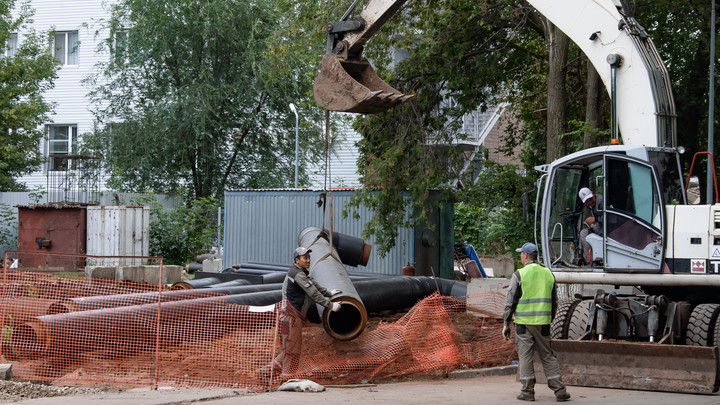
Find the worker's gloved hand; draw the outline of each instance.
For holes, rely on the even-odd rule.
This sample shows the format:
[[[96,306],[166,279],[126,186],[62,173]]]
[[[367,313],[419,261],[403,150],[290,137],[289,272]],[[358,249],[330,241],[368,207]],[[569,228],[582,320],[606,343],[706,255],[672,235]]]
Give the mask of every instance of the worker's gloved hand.
[[[332,305],[331,311],[334,312],[336,312],[340,310],[341,306],[342,305],[338,302],[333,302]]]
[[[509,325],[508,324],[504,324],[502,331],[502,334],[506,342],[507,341],[510,339],[510,334],[511,334]]]
[[[330,295],[333,296],[341,293],[342,291],[338,289],[334,289],[330,291]]]

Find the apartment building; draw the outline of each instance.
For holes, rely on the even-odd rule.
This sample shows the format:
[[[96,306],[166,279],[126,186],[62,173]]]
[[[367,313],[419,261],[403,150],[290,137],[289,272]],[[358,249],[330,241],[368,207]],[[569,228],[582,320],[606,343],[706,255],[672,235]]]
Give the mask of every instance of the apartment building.
[[[76,153],[83,134],[92,130],[93,119],[87,94],[89,90],[83,86],[82,80],[94,71],[96,63],[109,56],[97,52],[98,45],[108,34],[100,29],[100,21],[107,17],[108,0],[72,0],[68,1],[48,0],[31,0],[30,5],[35,10],[30,26],[38,32],[55,31],[53,53],[62,64],[53,88],[46,93],[47,100],[55,103],[55,111],[45,125],[46,138],[38,147],[45,157],[53,155],[72,155]],[[37,171],[18,179],[31,189],[46,188],[48,171],[62,171],[67,169],[67,159],[51,158]],[[25,32],[17,32],[12,38],[22,42]],[[16,8],[21,4],[18,0]]]
[[[54,88],[47,92],[46,97],[57,105],[45,127],[46,137],[38,147],[48,161],[39,170],[19,179],[31,189],[46,189],[49,183],[48,174],[67,170],[67,160],[53,155],[74,155],[82,141],[83,134],[92,131],[93,117],[87,94],[89,90],[82,82],[88,75],[95,71],[97,63],[107,59],[110,55],[98,51],[100,43],[108,37],[108,31],[102,29],[101,22],[109,17],[109,6],[113,0],[29,0],[35,12],[31,26],[38,32],[55,31],[53,53],[62,63]],[[360,135],[353,131],[349,124],[340,128],[339,142],[335,145],[330,160],[331,186],[360,187],[356,162],[359,155],[355,143],[360,140]],[[470,136],[462,142],[471,152],[479,151],[480,145],[497,143],[503,127],[503,121],[499,119],[504,113],[504,109],[498,108],[484,113],[476,112],[465,117],[462,130]],[[323,188],[325,180],[325,167],[307,167],[311,184],[301,185],[311,188]],[[17,32],[11,41],[22,41],[24,32]],[[470,161],[477,158],[476,153],[468,153]]]

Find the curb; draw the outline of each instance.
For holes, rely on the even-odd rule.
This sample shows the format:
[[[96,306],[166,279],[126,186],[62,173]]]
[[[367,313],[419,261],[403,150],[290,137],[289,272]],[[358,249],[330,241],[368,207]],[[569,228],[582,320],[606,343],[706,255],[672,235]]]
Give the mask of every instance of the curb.
[[[449,372],[447,377],[451,379],[460,379],[473,378],[487,376],[499,376],[512,375],[517,373],[518,365],[509,365],[505,366],[496,367],[477,369],[457,370]]]

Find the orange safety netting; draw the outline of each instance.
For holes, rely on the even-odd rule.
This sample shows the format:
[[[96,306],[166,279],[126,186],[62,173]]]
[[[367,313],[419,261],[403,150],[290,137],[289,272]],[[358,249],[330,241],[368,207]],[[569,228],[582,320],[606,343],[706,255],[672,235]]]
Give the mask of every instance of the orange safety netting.
[[[14,378],[63,385],[113,387],[122,388],[146,385],[212,387],[242,387],[258,390],[271,389],[290,378],[307,378],[322,384],[348,384],[416,373],[439,375],[461,366],[480,367],[509,364],[515,356],[513,343],[504,341],[500,333],[502,322],[499,315],[505,298],[500,294],[488,292],[467,297],[475,310],[466,310],[466,298],[446,297],[434,294],[420,301],[406,313],[370,317],[366,331],[356,339],[349,341],[334,340],[319,326],[308,323],[290,306],[278,305],[254,307],[205,298],[165,301],[166,288],[156,285],[93,279],[79,278],[6,269],[2,276],[2,363],[12,363]],[[104,300],[113,302],[99,307],[85,304]]]

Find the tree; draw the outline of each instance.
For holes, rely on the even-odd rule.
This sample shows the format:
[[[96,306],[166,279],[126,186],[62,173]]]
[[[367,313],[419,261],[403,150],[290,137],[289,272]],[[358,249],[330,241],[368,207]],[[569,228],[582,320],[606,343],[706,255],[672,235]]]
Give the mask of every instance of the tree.
[[[27,25],[32,16],[32,11],[26,3],[20,7],[19,16],[14,20],[10,14],[15,5],[15,0],[0,1],[0,49],[4,56],[0,58],[0,136],[0,191],[17,191],[25,189],[24,185],[18,183],[15,178],[36,170],[44,160],[37,147],[44,134],[43,125],[49,121],[52,105],[44,99],[43,94],[53,86],[59,64],[48,51],[51,42],[49,37],[28,29]],[[11,53],[9,48],[11,33],[23,32],[22,40]],[[17,37],[13,37],[13,41],[18,41]]]
[[[410,201],[413,219],[421,219],[427,189],[444,188],[449,196],[455,192],[446,185],[457,176],[452,166],[461,158],[459,149],[445,146],[462,137],[458,124],[464,114],[506,100],[519,123],[511,127],[507,140],[508,148],[524,142],[523,159],[526,169],[588,146],[607,143],[606,129],[609,118],[608,96],[577,46],[548,24],[546,19],[523,1],[416,0],[408,3],[368,42],[365,53],[381,76],[399,90],[417,95],[414,100],[382,114],[357,118],[355,126],[363,135],[359,167],[367,188],[356,195],[355,203],[373,207],[379,216],[366,230],[365,236],[376,235],[382,251],[394,243],[394,228],[404,223],[404,211]],[[636,18],[648,29],[669,69],[681,117],[677,127],[693,129],[680,134],[680,142],[686,139],[695,145],[701,144],[696,134],[701,134],[707,84],[707,64],[709,4],[692,2],[635,2]],[[324,14],[323,7],[335,9],[334,20],[341,14],[336,1],[326,1],[312,6],[298,5],[297,24],[309,29],[331,19]],[[403,49],[410,55],[402,62],[390,65],[392,49]],[[529,168],[528,175],[532,178],[536,173]]]
[[[251,187],[280,187],[292,184],[294,173],[294,118],[288,106],[290,102],[306,108],[311,81],[299,79],[308,67],[290,59],[280,62],[283,50],[270,40],[280,20],[272,1],[197,0],[123,0],[113,6],[107,24],[110,34],[103,47],[113,56],[99,66],[100,73],[88,79],[92,98],[96,104],[97,129],[84,137],[86,147],[105,159],[112,187],[129,191],[174,191],[184,186],[189,189],[191,197],[221,196],[224,188]],[[302,146],[312,158],[321,145],[318,129],[304,122]],[[312,121],[305,113],[302,119]]]
[[[532,134],[538,147],[525,157],[530,161],[537,159],[545,160],[545,116],[536,114],[547,101],[543,88],[546,82],[547,54],[542,28],[532,10],[522,2],[492,1],[479,3],[462,0],[449,0],[444,2],[415,1],[409,4],[396,23],[386,26],[384,34],[377,35],[370,56],[389,51],[391,46],[408,49],[410,56],[396,66],[393,86],[407,93],[415,93],[416,100],[386,113],[360,118],[356,127],[362,134],[360,168],[365,184],[379,189],[367,188],[357,193],[353,203],[373,207],[378,212],[378,220],[369,224],[365,236],[375,235],[382,252],[393,245],[397,226],[405,225],[403,212],[409,203],[411,222],[424,220],[428,189],[442,189],[447,199],[455,193],[449,186],[465,159],[462,149],[454,145],[465,136],[459,129],[464,115],[505,100],[525,102],[511,104],[511,110],[526,120],[533,120],[542,124],[516,127],[517,137],[510,142],[520,142]],[[370,59],[383,60],[381,55]],[[401,41],[389,42],[400,36]]]

